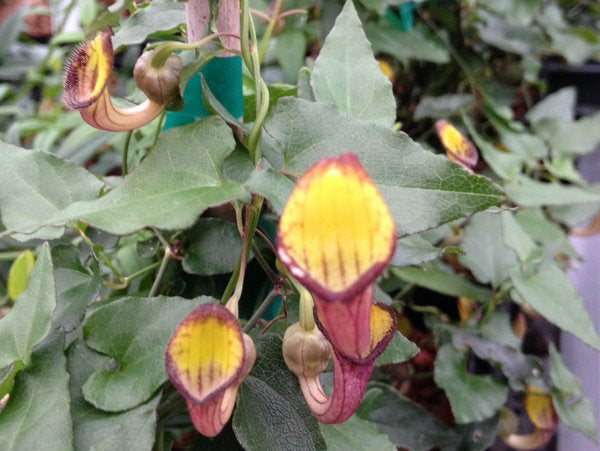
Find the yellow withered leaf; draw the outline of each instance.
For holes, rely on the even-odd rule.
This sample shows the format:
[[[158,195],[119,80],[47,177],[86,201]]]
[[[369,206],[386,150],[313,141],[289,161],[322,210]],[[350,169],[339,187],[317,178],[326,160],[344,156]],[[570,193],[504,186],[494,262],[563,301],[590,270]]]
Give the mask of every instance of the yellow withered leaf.
[[[173,383],[191,402],[200,403],[212,398],[237,381],[244,362],[245,354],[242,333],[237,320],[233,314],[224,307],[216,304],[204,304],[196,309],[186,317],[178,327],[168,345],[166,355],[166,366],[169,377]]]
[[[282,261],[296,278],[311,291],[326,299],[336,299],[349,298],[361,291],[377,277],[389,262],[395,247],[395,227],[388,208],[374,184],[354,154],[346,153],[338,157],[324,159],[307,171],[299,180],[287,203],[280,221],[278,237],[279,255]]]
[[[15,300],[26,290],[28,284],[29,276],[35,264],[35,258],[33,254],[29,249],[23,252],[15,259],[10,268],[7,280],[7,293],[10,299]]]

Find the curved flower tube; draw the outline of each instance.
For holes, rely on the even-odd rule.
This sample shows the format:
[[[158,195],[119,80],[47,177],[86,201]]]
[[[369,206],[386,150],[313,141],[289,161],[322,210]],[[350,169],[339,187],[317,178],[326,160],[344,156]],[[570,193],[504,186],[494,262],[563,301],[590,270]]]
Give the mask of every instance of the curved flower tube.
[[[438,120],[435,124],[435,128],[439,138],[446,151],[448,158],[469,170],[473,170],[477,166],[478,160],[478,153],[471,141],[464,136],[455,126],[444,120]]]
[[[304,372],[294,371],[299,378],[304,396],[314,415],[322,422],[338,423],[346,420],[358,407],[374,365],[374,360],[385,348],[395,332],[395,318],[392,311],[382,305],[372,305],[372,294],[375,281],[387,265],[393,254],[396,240],[394,223],[388,208],[374,184],[354,154],[346,153],[336,158],[327,158],[314,165],[298,182],[286,205],[280,221],[278,237],[278,253],[281,261],[295,278],[311,292],[313,298],[316,324],[332,346],[334,363],[334,391],[328,399],[319,384],[319,375],[309,375]]]
[[[242,332],[236,317],[226,308],[217,304],[205,304],[192,311],[179,325],[168,344],[165,356],[166,369],[169,379],[186,400],[189,413],[195,427],[202,434],[210,437],[217,436],[229,419],[235,406],[237,391],[253,366],[256,356],[255,348],[251,338]]]
[[[558,418],[554,409],[551,395],[545,393],[533,386],[529,386],[524,401],[525,410],[531,422],[535,428],[533,432],[526,434],[520,434],[516,433],[517,427],[517,419],[515,414],[511,410],[502,417],[501,430],[500,436],[505,443],[513,448],[520,450],[533,450],[542,448],[551,440],[555,433],[558,423]],[[502,429],[506,430],[502,434]]]
[[[157,117],[164,109],[165,105],[149,99],[139,105],[125,109],[117,107],[113,104],[107,86],[112,71],[113,59],[113,51],[111,39],[112,31],[107,30],[97,34],[93,40],[85,43],[75,51],[65,72],[64,89],[64,101],[67,107],[78,110],[85,121],[93,127],[109,131],[126,131],[143,126]]]
[[[332,394],[328,397],[321,386],[318,374],[313,376],[299,376],[299,381],[303,395],[314,416],[323,423],[340,423],[347,420],[357,409],[360,404],[375,363],[375,359],[383,352],[393,337],[396,327],[394,312],[387,306],[380,304],[371,304],[371,341],[369,354],[364,359],[349,359],[334,349],[333,355],[334,373],[334,384]]]

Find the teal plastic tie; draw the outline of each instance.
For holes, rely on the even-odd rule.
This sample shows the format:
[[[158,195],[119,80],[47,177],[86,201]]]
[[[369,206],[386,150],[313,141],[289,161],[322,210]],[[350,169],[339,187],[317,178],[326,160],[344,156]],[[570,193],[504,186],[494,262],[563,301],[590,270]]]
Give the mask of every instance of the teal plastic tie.
[[[409,3],[402,4],[399,8],[399,13],[401,21],[401,26],[402,30],[406,32],[412,30],[414,23],[414,11],[416,6],[414,2],[407,2]]]
[[[203,75],[212,93],[234,118],[243,118],[242,71],[242,61],[240,55],[230,57],[215,57],[201,68],[199,72],[191,77],[185,89],[183,98],[184,106],[181,110],[174,112],[167,112],[164,130],[189,124],[200,118],[206,117],[210,115],[204,106],[200,73]]]

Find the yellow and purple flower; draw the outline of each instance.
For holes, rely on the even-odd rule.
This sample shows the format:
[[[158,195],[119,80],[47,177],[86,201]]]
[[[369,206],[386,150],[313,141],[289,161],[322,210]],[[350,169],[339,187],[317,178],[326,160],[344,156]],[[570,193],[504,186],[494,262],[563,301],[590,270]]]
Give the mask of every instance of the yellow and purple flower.
[[[114,105],[108,90],[108,85],[112,72],[113,62],[112,31],[108,30],[98,33],[94,39],[83,44],[74,52],[65,73],[64,88],[64,101],[68,108],[79,110],[82,117],[87,123],[96,128],[111,131],[126,131],[143,126],[157,117],[164,109],[165,105],[150,99],[134,107],[123,109]]]
[[[216,436],[228,421],[235,406],[238,389],[251,370],[256,357],[256,352],[252,339],[241,331],[237,318],[226,307],[216,304],[204,304],[194,310],[179,324],[168,345],[165,356],[165,363],[168,376],[172,383],[185,398],[190,416],[195,427],[201,434],[211,437]]]
[[[318,376],[295,371],[299,377],[304,396],[316,417],[325,423],[338,423],[346,420],[357,409],[373,368],[375,359],[385,348],[395,333],[395,316],[387,306],[372,303],[374,283],[390,261],[395,248],[396,237],[394,223],[388,208],[376,187],[353,153],[345,153],[338,157],[324,159],[312,167],[299,180],[286,205],[279,224],[278,243],[279,258],[293,276],[310,291],[314,300],[315,322],[333,348],[334,372],[334,391],[328,398],[321,388]]]
[[[461,165],[469,170],[473,170],[477,166],[478,158],[478,153],[471,141],[462,134],[456,127],[445,120],[438,120],[435,124],[436,131],[441,142],[445,149],[449,159]]]

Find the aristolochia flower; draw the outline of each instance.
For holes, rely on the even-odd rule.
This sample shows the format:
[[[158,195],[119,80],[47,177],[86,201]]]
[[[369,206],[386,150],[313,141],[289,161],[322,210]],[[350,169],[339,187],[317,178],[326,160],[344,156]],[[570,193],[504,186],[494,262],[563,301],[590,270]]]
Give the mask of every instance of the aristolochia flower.
[[[93,40],[85,43],[75,51],[65,73],[64,88],[64,102],[70,108],[79,110],[82,117],[87,123],[96,128],[111,131],[127,131],[144,125],[156,118],[164,110],[165,104],[149,99],[139,105],[125,109],[116,107],[113,103],[108,90],[108,86],[113,64],[112,31],[108,30],[99,33]]]
[[[447,155],[449,159],[457,163],[470,170],[476,167],[478,160],[478,154],[474,146],[469,139],[464,136],[458,129],[448,122],[444,120],[438,120],[435,125],[436,131],[442,144],[446,150]]]
[[[394,223],[388,208],[374,184],[354,154],[347,153],[335,158],[327,158],[313,166],[298,182],[286,205],[280,221],[278,237],[278,252],[281,261],[295,278],[310,291],[314,300],[317,324],[333,348],[334,370],[334,391],[329,399],[320,387],[318,376],[291,369],[298,375],[304,395],[313,412],[322,422],[335,423],[346,420],[357,408],[373,368],[375,358],[382,352],[391,339],[395,330],[395,318],[392,311],[385,307],[372,303],[372,295],[375,281],[388,264],[394,251],[396,238]]]
[[[165,358],[166,369],[169,379],[186,400],[190,416],[195,427],[202,434],[209,437],[216,436],[228,421],[235,405],[238,389],[252,368],[256,357],[256,352],[252,339],[241,331],[237,318],[226,308],[217,304],[204,304],[193,311],[182,321],[174,333],[167,347]]]

